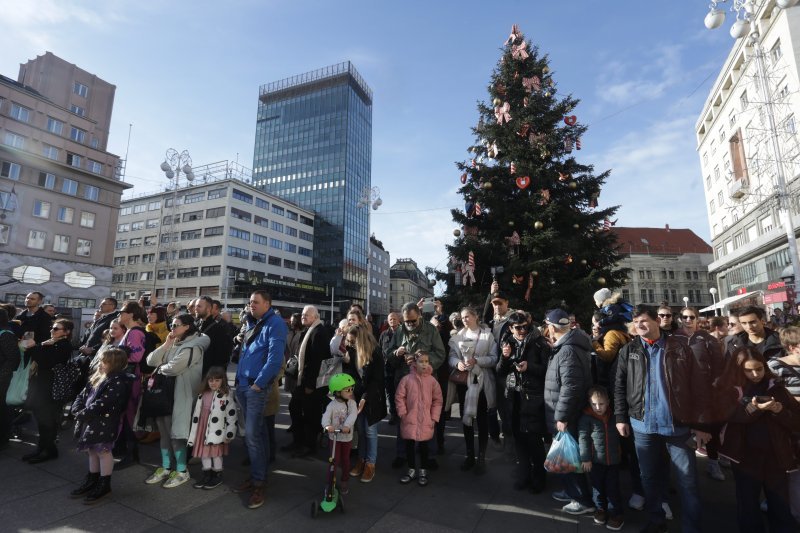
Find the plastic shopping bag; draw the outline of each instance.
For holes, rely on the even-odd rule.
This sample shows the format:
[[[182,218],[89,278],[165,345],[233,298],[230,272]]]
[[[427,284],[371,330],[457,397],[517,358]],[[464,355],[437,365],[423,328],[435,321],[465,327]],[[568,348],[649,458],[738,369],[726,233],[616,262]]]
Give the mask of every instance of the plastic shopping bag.
[[[6,404],[13,406],[20,406],[24,404],[27,399],[30,369],[29,370],[30,362],[26,365],[24,355],[21,355],[18,369],[13,372],[9,387],[6,396]]]
[[[544,462],[544,468],[551,473],[565,474],[566,473],[582,473],[579,448],[575,439],[568,432],[559,432],[554,438],[550,449]]]

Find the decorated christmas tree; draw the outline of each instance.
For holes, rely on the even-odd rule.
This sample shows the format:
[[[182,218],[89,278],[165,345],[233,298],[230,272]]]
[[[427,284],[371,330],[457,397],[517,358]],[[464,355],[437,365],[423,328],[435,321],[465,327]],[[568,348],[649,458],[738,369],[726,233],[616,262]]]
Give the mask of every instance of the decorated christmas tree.
[[[451,210],[456,225],[454,243],[447,246],[451,258],[449,272],[439,276],[449,283],[445,300],[452,306],[483,303],[494,277],[509,296],[511,308],[525,309],[541,320],[544,310],[562,306],[587,319],[593,308],[592,294],[600,288],[619,286],[628,270],[615,268],[618,258],[615,235],[610,230],[616,207],[597,208],[601,189],[610,171],[595,175],[593,166],[578,162],[585,127],[575,114],[578,100],[569,95],[561,97],[546,55],[540,55],[538,48],[529,43],[515,24],[488,86],[489,102],[478,102],[479,120],[473,130],[476,140],[466,161],[458,164],[464,208]]]

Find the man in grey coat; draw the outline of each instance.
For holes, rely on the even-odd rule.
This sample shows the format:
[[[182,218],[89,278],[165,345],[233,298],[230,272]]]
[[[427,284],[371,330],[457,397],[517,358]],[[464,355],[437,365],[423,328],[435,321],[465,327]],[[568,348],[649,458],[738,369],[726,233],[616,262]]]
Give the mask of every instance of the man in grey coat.
[[[578,421],[582,410],[586,403],[586,393],[591,384],[591,365],[590,361],[591,343],[590,338],[580,329],[570,329],[570,321],[568,313],[560,308],[546,312],[545,321],[550,338],[555,340],[545,379],[545,415],[548,428],[553,434],[557,432],[569,432],[577,441]],[[569,502],[561,509],[565,512],[576,515],[595,512],[595,508],[591,498],[591,492],[583,474],[572,473],[562,475],[565,490],[553,493],[554,500]]]

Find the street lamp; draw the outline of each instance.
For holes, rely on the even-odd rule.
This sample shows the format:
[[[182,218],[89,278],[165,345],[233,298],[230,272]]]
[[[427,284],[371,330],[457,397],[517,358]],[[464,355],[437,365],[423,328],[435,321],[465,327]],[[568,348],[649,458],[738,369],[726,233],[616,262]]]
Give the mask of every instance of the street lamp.
[[[357,203],[357,207],[367,209],[367,219],[368,225],[367,230],[367,246],[366,250],[367,268],[366,296],[365,305],[365,315],[370,315],[370,247],[370,213],[369,208],[376,210],[383,204],[380,194],[380,189],[376,186],[371,187],[367,186],[362,191],[361,197]]]
[[[718,311],[716,307],[716,298],[717,290],[715,287],[711,287],[710,289],[709,287],[709,291],[712,296],[712,301],[714,313],[714,316],[718,316]]]
[[[166,150],[165,161],[161,163],[160,167],[168,180],[172,180],[173,191],[170,214],[170,234],[175,228],[175,216],[178,192],[181,173],[185,176],[187,186],[194,180],[195,176],[192,169],[192,160],[187,149],[180,152],[172,148]],[[172,255],[173,239],[171,234],[168,239],[169,245],[167,249],[166,266],[166,270],[164,290],[164,300],[168,301],[168,295],[170,280],[170,272],[172,264]],[[161,233],[160,231],[158,246],[159,261],[160,263],[161,239]],[[160,228],[163,228],[163,216],[162,221]],[[155,270],[158,271],[158,262]]]
[[[765,53],[762,45],[758,27],[755,23],[757,13],[768,2],[765,0],[732,0],[731,11],[736,13],[736,20],[730,30],[731,36],[736,39],[748,36],[747,44],[753,47],[756,64],[759,87],[764,98],[772,151],[776,166],[776,198],[781,219],[786,235],[792,269],[795,279],[800,279],[800,266],[792,212],[790,206],[790,196],[787,189],[778,129],[775,120],[773,96],[767,74]],[[707,29],[716,29],[724,23],[725,13],[717,8],[718,4],[728,2],[729,0],[712,0],[704,22]],[[796,5],[800,0],[775,0],[778,8],[787,9]]]
[[[684,308],[686,308],[688,307],[689,299],[687,296],[684,296],[682,299],[684,303]]]

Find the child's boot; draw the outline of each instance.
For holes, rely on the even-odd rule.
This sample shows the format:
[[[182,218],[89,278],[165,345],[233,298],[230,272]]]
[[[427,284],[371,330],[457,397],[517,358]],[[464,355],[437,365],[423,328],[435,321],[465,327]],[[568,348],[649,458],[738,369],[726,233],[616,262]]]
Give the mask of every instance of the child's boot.
[[[83,482],[79,487],[69,493],[72,498],[84,496],[89,493],[94,489],[98,482],[100,477],[100,473],[98,472],[95,473],[89,472]]]
[[[89,505],[96,503],[111,493],[110,482],[110,475],[108,476],[100,476],[98,483],[89,495],[88,494],[83,503]]]
[[[209,479],[205,484],[203,488],[207,490],[210,490],[215,488],[222,484],[222,470],[218,471],[212,470]]]
[[[204,489],[209,482],[213,472],[209,469],[207,470],[203,469],[201,479],[195,483],[194,483],[193,487],[197,489]]]

